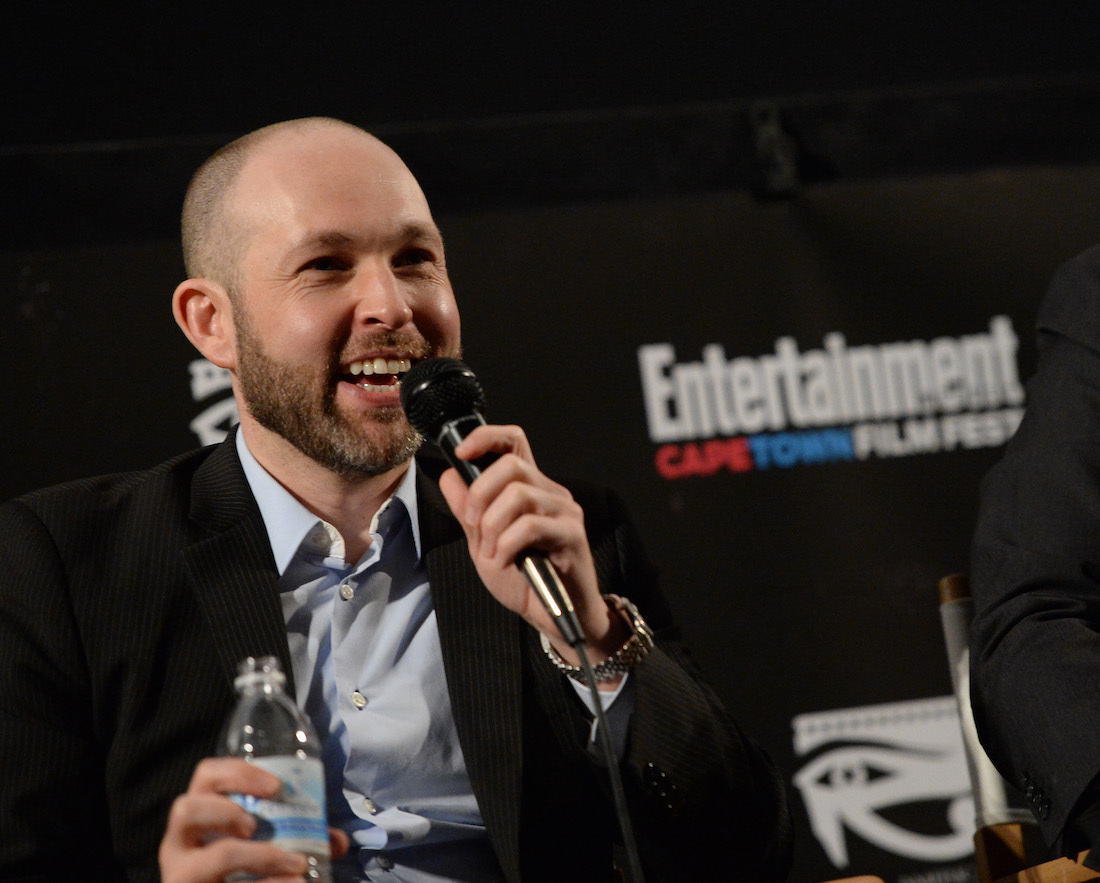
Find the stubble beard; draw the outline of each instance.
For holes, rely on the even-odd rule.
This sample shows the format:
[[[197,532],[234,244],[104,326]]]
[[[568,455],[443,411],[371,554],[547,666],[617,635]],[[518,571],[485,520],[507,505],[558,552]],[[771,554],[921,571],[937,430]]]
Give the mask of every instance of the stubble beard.
[[[401,407],[373,409],[369,427],[356,426],[337,407],[336,400],[339,366],[336,355],[333,363],[321,370],[282,364],[267,355],[243,310],[237,310],[238,379],[244,405],[258,423],[286,440],[303,454],[341,477],[351,480],[383,474],[408,461],[420,447],[424,439],[409,423]],[[371,345],[404,349],[419,359],[432,353],[423,338],[386,331],[370,336]]]

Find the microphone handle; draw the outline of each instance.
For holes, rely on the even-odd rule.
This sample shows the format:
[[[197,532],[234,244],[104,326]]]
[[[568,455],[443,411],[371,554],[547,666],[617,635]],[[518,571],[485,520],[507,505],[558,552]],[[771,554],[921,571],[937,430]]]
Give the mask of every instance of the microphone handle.
[[[584,643],[584,635],[570,598],[559,576],[546,556],[536,550],[525,550],[516,558],[516,564],[525,576],[546,610],[554,619],[566,642],[572,647]],[[457,470],[467,485],[472,484],[486,468],[498,459],[498,455],[491,453],[471,461],[459,459],[453,451],[477,426],[484,425],[485,421],[479,413],[475,412],[444,424],[436,441],[448,460]]]
[[[489,453],[475,460],[469,461],[458,458],[453,451],[478,426],[485,425],[485,421],[479,413],[475,412],[447,422],[442,427],[436,443],[441,448],[447,459],[457,470],[467,485],[472,484],[482,473],[485,469],[500,457],[494,453]]]

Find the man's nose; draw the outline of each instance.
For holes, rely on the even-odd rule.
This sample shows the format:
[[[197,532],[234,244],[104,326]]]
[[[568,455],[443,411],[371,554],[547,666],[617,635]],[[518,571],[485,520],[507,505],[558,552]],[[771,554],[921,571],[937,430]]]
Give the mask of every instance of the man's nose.
[[[412,322],[413,312],[405,295],[404,288],[389,266],[373,268],[366,272],[360,274],[355,290],[355,324],[380,325],[395,329]]]

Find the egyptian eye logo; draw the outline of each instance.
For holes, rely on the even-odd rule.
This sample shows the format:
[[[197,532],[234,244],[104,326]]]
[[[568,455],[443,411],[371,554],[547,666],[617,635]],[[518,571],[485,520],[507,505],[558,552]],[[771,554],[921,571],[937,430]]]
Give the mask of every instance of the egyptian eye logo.
[[[795,720],[796,746],[802,754],[832,744],[798,772],[793,779],[803,798],[814,834],[834,865],[842,868],[848,864],[847,831],[875,846],[903,857],[932,862],[958,860],[973,851],[974,810],[954,699],[947,696],[948,704],[938,699],[803,716]],[[941,833],[911,830],[897,820],[908,817],[915,806],[926,816],[932,806],[936,814],[942,813]]]

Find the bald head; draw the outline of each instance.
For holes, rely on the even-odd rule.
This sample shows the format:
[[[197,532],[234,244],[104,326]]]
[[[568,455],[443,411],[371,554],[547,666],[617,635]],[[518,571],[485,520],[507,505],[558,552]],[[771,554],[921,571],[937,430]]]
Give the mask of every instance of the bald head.
[[[254,158],[280,143],[307,139],[314,133],[339,133],[373,143],[381,152],[393,153],[373,136],[354,125],[333,118],[313,117],[280,122],[251,132],[222,147],[202,164],[193,177],[186,192],[181,219],[183,257],[188,276],[213,280],[232,292],[237,288],[240,257],[248,240],[249,228],[233,209],[234,188],[244,168]]]

